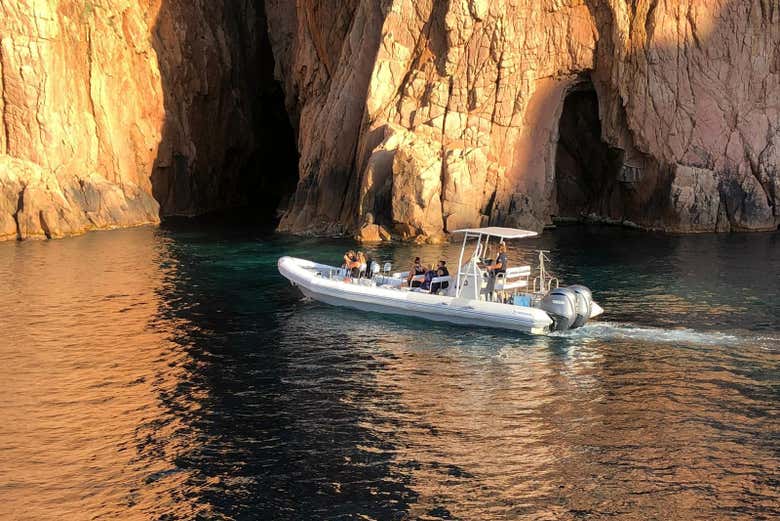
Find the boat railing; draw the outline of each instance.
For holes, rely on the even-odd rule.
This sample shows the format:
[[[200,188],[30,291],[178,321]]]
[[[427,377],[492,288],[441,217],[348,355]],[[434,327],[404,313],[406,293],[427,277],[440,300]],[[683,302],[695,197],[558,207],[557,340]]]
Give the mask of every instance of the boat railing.
[[[550,278],[545,281],[542,277],[538,276],[533,279],[533,284],[532,289],[533,293],[547,293],[553,289],[553,283],[555,288],[559,288],[559,281],[557,277]]]
[[[346,270],[342,268],[333,268],[328,270],[328,278],[330,279],[339,278],[343,278],[346,276],[345,273]]]
[[[539,268],[538,266],[539,275],[533,279],[533,292],[537,294],[545,294],[552,290],[554,285],[555,289],[559,287],[559,282],[558,278],[553,276],[547,271],[546,262],[550,262],[550,260],[545,254],[550,252],[547,250],[538,250],[539,262]]]

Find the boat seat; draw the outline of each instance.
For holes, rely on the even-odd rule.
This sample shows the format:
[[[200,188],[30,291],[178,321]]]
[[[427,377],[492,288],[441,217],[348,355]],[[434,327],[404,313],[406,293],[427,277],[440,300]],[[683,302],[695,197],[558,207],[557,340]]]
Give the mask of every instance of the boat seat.
[[[505,273],[500,273],[496,275],[495,291],[507,291],[515,289],[528,287],[531,270],[531,266],[520,266],[516,267],[508,268]]]
[[[436,294],[433,290],[433,285],[438,283],[440,284],[446,282],[449,284],[447,288],[440,288],[440,290],[448,290],[452,282],[452,278],[449,276],[444,276],[442,277],[434,277],[431,281],[431,285],[429,289],[424,289],[420,287],[414,288],[409,288],[410,292],[411,291],[422,293]],[[412,280],[425,280],[419,278],[424,276],[422,276],[417,276]]]
[[[447,288],[440,287],[440,290],[448,290],[452,285],[452,280],[451,276],[443,276],[441,277],[435,277],[431,280],[431,284],[430,288],[429,293],[433,293],[433,286],[438,283],[441,284],[446,282],[448,284]]]
[[[329,277],[330,278],[342,279],[348,277],[350,272],[351,271],[345,268],[335,268],[337,269],[330,270]]]

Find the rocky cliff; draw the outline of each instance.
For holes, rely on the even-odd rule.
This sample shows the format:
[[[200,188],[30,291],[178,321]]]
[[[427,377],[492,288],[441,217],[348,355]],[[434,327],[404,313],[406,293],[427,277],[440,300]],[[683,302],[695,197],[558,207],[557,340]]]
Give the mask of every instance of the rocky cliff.
[[[678,231],[771,230],[780,225],[780,8],[776,0],[425,0],[93,0],[0,0],[0,239],[57,237],[93,229],[156,222],[161,215],[191,215],[248,204],[269,216],[283,194],[294,191],[279,228],[298,233],[357,233],[369,239],[388,235],[435,240],[459,226],[493,223],[539,228],[557,218],[592,218]]]
[[[266,194],[279,190],[279,182],[269,187],[258,166],[264,153],[296,161],[293,133],[282,107],[282,94],[273,78],[273,60],[268,42],[262,1],[203,0],[34,0],[0,0],[0,239],[58,237],[95,229],[159,222],[160,215],[193,215],[254,202],[263,213]]]
[[[150,41],[148,23],[143,11],[127,2],[125,8],[108,13],[95,2],[27,2],[3,0],[0,4],[0,188],[0,238],[58,237],[91,229],[158,221],[158,206],[152,197],[149,176],[153,167],[162,131],[163,115],[158,63]]]
[[[295,232],[329,233],[362,229],[364,236],[375,239],[380,226],[402,237],[435,237],[459,227],[493,222],[539,229],[556,217],[586,217],[677,231],[774,230],[780,222],[780,174],[780,6],[774,0],[454,0],[314,1],[297,3],[268,0],[269,27],[280,79],[284,84],[289,112],[297,120],[301,181],[279,228]]]

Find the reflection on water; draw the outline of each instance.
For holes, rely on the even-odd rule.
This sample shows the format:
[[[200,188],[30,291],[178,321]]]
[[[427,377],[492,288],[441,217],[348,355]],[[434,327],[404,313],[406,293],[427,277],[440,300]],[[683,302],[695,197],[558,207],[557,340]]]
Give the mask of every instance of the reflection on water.
[[[498,331],[459,329],[423,320],[395,319],[331,308],[303,298],[275,274],[276,257],[288,253],[324,261],[338,259],[349,242],[260,237],[253,233],[146,228],[94,234],[62,241],[0,245],[0,391],[0,517],[14,519],[190,519],[194,517],[238,519],[602,519],[767,519],[780,516],[780,373],[780,323],[776,303],[780,295],[780,242],[776,235],[685,237],[655,236],[608,228],[565,228],[511,250],[510,260],[533,259],[533,246],[551,249],[557,273],[570,283],[588,283],[607,312],[604,321],[550,337],[532,337]],[[400,267],[417,253],[427,262],[456,258],[457,246],[372,246],[371,253]]]
[[[154,328],[160,305],[158,290],[173,269],[160,264],[162,244],[151,239],[151,232],[101,234],[70,241],[2,245],[0,269],[2,312],[0,316],[0,379],[3,399],[0,403],[0,493],[3,518],[81,518],[87,510],[90,516],[113,517],[130,505],[141,511],[154,509],[159,497],[169,493],[171,485],[147,479],[170,466],[140,450],[151,432],[162,434],[181,428],[181,421],[169,415],[159,398],[187,378],[182,363],[183,353],[168,341],[169,331],[178,326],[172,322],[163,329]]]

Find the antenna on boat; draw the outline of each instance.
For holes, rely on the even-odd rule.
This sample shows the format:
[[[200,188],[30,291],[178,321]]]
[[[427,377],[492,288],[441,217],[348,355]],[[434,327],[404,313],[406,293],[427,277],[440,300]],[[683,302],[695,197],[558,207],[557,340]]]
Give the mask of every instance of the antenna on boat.
[[[546,291],[547,285],[547,274],[545,262],[546,261],[550,262],[550,259],[544,254],[551,252],[548,250],[537,250],[539,255],[539,275],[537,278],[539,282],[538,292],[542,293]],[[534,289],[536,290],[536,286]]]

